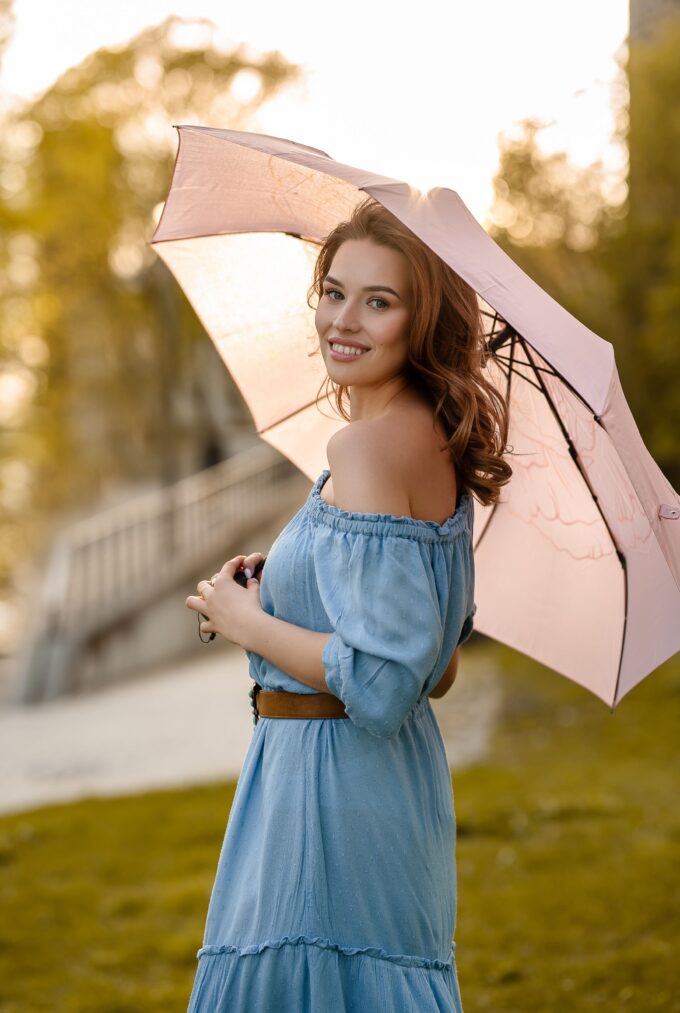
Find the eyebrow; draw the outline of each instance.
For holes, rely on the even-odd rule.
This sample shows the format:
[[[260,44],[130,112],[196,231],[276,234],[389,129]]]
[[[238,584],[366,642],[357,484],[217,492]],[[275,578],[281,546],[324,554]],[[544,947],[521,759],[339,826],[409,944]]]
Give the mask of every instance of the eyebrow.
[[[387,286],[377,285],[365,286],[361,291],[384,291],[389,292],[401,300],[401,298],[395,290]],[[339,286],[340,288],[344,287],[342,283],[337,279],[328,275],[327,274],[325,281]]]

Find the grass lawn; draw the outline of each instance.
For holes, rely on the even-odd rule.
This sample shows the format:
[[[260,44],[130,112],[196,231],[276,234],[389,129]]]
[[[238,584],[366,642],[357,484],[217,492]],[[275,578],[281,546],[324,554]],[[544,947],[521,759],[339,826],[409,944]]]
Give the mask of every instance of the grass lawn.
[[[465,1013],[575,1013],[582,1010],[645,1013],[680,1010],[679,910],[680,862],[680,656],[672,659],[631,692],[614,712],[588,692],[510,650],[475,638],[464,650],[491,653],[503,672],[504,709],[487,762],[452,774],[458,829],[458,887],[457,962]],[[235,785],[226,784],[59,805],[0,818],[0,1009],[5,1013],[186,1011],[213,879]]]

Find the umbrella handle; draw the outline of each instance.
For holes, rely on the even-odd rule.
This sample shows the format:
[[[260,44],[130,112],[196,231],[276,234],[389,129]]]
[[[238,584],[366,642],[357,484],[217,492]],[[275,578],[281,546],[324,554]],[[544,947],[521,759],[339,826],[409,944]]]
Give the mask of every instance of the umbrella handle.
[[[233,579],[243,587],[246,587],[247,583],[247,579],[243,571],[237,571],[235,574]],[[265,563],[266,557],[263,557],[255,566],[253,572],[253,577],[258,577]]]

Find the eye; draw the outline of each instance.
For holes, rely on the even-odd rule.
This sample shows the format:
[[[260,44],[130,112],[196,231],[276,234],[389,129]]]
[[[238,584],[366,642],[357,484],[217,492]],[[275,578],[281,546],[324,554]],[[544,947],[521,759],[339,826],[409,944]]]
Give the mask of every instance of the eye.
[[[382,303],[385,308],[389,308],[389,303],[385,300],[379,297],[374,297],[369,300],[369,303],[374,302],[378,302]],[[330,288],[324,290],[324,294],[330,298],[333,294],[343,295],[340,291],[335,289]],[[338,300],[331,299],[331,301],[336,301]],[[379,307],[380,310],[384,307]]]

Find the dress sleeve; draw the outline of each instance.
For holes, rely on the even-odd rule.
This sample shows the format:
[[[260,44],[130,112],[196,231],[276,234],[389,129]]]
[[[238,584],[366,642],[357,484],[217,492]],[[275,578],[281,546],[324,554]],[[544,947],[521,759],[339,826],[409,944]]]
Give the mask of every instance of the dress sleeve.
[[[397,535],[340,530],[319,524],[315,532],[313,546],[315,569],[320,596],[333,630],[322,655],[328,689],[344,702],[348,715],[355,725],[379,737],[395,736],[420,696],[424,685],[440,658],[443,641],[443,619],[433,564],[433,547],[431,543]]]

